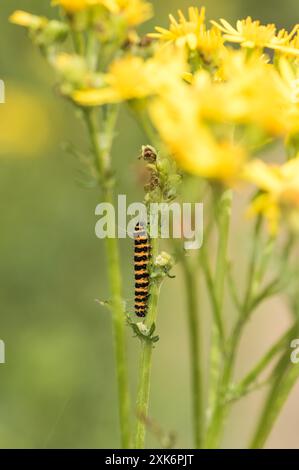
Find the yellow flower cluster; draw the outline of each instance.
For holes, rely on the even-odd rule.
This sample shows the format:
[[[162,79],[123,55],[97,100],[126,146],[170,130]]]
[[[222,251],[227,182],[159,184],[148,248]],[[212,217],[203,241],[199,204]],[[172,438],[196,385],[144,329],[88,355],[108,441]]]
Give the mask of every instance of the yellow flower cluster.
[[[90,60],[90,43],[84,47],[84,41],[87,36],[82,35],[83,47],[79,54],[68,54],[57,51],[55,55],[51,54],[51,63],[59,72],[62,82],[61,91],[79,106],[85,107],[139,101],[138,107],[164,146],[183,169],[200,177],[219,181],[227,185],[232,185],[241,180],[255,184],[260,193],[252,205],[251,213],[264,213],[269,222],[272,232],[276,231],[281,213],[299,214],[298,199],[298,177],[293,174],[299,171],[298,157],[276,168],[256,159],[256,155],[270,142],[297,143],[292,155],[299,154],[299,25],[295,25],[291,32],[277,29],[274,24],[263,25],[249,17],[238,21],[235,27],[223,19],[207,24],[205,8],[190,7],[186,15],[179,9],[177,19],[171,14],[168,29],[159,27],[142,42],[131,27],[140,24],[152,15],[151,3],[143,0],[53,0],[54,4],[59,5],[70,15],[92,8],[103,27],[109,16],[121,15],[126,21],[130,34],[123,35],[117,28],[105,42],[98,33],[98,29],[94,29],[94,54]],[[48,20],[21,12],[15,12],[10,19],[15,23],[32,28],[43,24]],[[101,52],[102,64],[98,59],[99,48]],[[119,27],[116,22],[112,27]]]
[[[254,54],[249,57],[242,51],[227,51],[218,73],[218,80],[213,79],[213,77],[205,71],[201,70],[194,75],[192,88],[197,97],[202,118],[210,122],[231,123],[237,126],[253,126],[272,136],[284,136],[295,131],[298,124],[296,109],[297,105],[293,99],[295,91],[293,87],[296,80],[288,76],[289,81],[276,70],[273,65],[265,61],[265,57]],[[278,63],[283,64],[283,59]]]
[[[158,49],[152,58],[145,60],[143,58],[130,55],[125,56],[112,63],[107,74],[102,77],[104,85],[100,88],[89,88],[77,91],[73,93],[73,99],[82,106],[97,106],[109,103],[114,103],[136,99],[141,99],[158,94],[162,94],[175,85],[178,77],[183,76],[186,65],[182,52],[168,48],[166,49]]]
[[[225,19],[221,19],[219,23],[215,21],[210,21],[214,28],[207,30],[205,23],[205,8],[198,9],[190,6],[188,18],[185,17],[181,10],[178,11],[178,21],[171,14],[169,29],[160,27],[156,27],[156,32],[149,35],[150,37],[157,38],[163,41],[170,42],[174,42],[178,46],[182,46],[187,45],[191,50],[198,49],[205,52],[205,38],[208,36],[213,36],[214,50],[222,46],[223,42],[230,42],[239,44],[243,47],[248,48],[256,48],[263,49],[267,48],[290,54],[299,55],[298,42],[298,25],[296,25],[290,33],[284,30],[277,31],[275,24],[261,25],[259,21],[247,17],[246,19],[237,21],[236,27],[231,26]]]
[[[200,10],[195,7],[190,7],[188,11],[188,17],[186,18],[181,10],[178,11],[179,20],[177,21],[173,15],[169,15],[170,22],[169,29],[167,29],[160,27],[156,27],[156,32],[148,35],[149,37],[158,39],[167,43],[175,43],[177,47],[187,46],[191,51],[198,50],[202,53],[204,57],[208,58],[212,55],[218,53],[222,48],[224,41],[218,28],[214,27],[208,30],[205,23],[205,9],[203,6]]]
[[[227,136],[221,136],[216,139],[210,127],[200,116],[200,104],[193,92],[188,86],[183,84],[176,88],[176,96],[172,93],[157,98],[150,104],[150,115],[163,140],[167,145],[171,153],[181,167],[187,171],[205,178],[219,179],[228,182],[233,181],[235,177],[240,171],[245,158],[245,153],[241,146],[235,143]]]
[[[246,19],[237,21],[236,28],[233,28],[226,20],[222,19],[220,20],[220,24],[212,20],[212,24],[222,32],[224,40],[233,43],[239,43],[242,47],[249,48],[258,48],[262,49],[267,48],[296,55],[299,55],[299,48],[293,47],[292,40],[298,29],[298,25],[295,26],[290,34],[283,30],[277,31],[275,24],[261,25],[258,20],[253,21],[251,17],[247,17]]]
[[[167,42],[175,42],[176,45],[181,46],[188,45],[192,49],[196,49],[198,45],[200,33],[204,30],[205,14],[205,8],[198,9],[194,7],[190,7],[188,13],[189,15],[187,19],[185,17],[182,11],[179,9],[179,21],[176,20],[173,15],[169,15],[170,23],[169,30],[161,27],[156,27],[156,33],[149,34],[150,37],[160,39]]]
[[[148,106],[149,115],[158,132],[171,153],[183,169],[202,177],[221,180],[231,185],[241,175],[252,150],[261,146],[271,138],[286,137],[299,131],[298,124],[299,81],[297,77],[297,69],[286,60],[284,49],[276,67],[259,49],[262,44],[278,43],[275,27],[262,27],[257,22],[244,21],[248,28],[256,31],[255,50],[249,55],[243,50],[236,50],[225,48],[219,38],[220,33],[215,33],[215,29],[207,30],[204,24],[205,18],[205,9],[190,8],[188,19],[180,11],[178,23],[171,15],[171,26],[169,31],[158,28],[158,32],[150,36],[168,43],[164,46],[158,46],[153,56],[147,60],[131,55],[127,55],[113,62],[107,74],[102,77],[104,85],[99,88],[80,89],[73,94],[73,99],[82,106],[99,106],[103,104],[151,97]],[[186,47],[192,51],[201,49],[203,34],[210,35],[211,40],[213,33],[217,34],[215,48],[211,47],[209,51],[217,50],[218,67],[212,72],[201,66],[190,75],[190,65],[186,56],[178,53]],[[294,32],[289,35],[285,33],[281,43],[294,36]],[[247,47],[254,47],[249,41],[248,35]],[[192,83],[187,84],[183,78]],[[278,36],[282,38],[281,31]]]

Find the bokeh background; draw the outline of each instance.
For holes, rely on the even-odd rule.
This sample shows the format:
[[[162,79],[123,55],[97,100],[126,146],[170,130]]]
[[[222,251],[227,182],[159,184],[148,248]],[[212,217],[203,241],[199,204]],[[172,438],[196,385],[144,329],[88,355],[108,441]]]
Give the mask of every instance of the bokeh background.
[[[56,15],[47,0],[2,0],[0,10],[0,77],[6,84],[6,104],[0,106],[0,337],[6,344],[6,364],[0,364],[0,448],[113,448],[119,445],[114,367],[109,314],[94,301],[98,298],[106,299],[108,295],[103,244],[94,234],[94,208],[99,201],[99,194],[82,186],[77,162],[63,151],[61,143],[68,141],[85,148],[85,135],[80,122],[73,114],[72,109],[55,94],[55,77],[26,37],[24,30],[8,24],[7,17],[14,9],[25,9],[39,14]],[[159,325],[160,340],[154,354],[150,416],[165,430],[176,432],[176,447],[192,447],[187,334],[183,290],[180,272],[178,267],[176,281],[166,283],[162,291]],[[233,22],[238,18],[250,15],[265,22],[276,22],[279,27],[290,28],[298,19],[298,0],[225,0],[205,0],[208,17],[224,17]],[[247,329],[241,347],[237,375],[244,373],[288,324],[287,313],[281,299],[276,299],[259,310]],[[135,164],[140,147],[146,140],[128,113],[123,109],[119,124],[119,133],[114,150],[114,165],[117,172],[119,193],[127,194],[129,201],[142,199],[142,187],[137,180]],[[235,406],[227,426],[224,446],[236,448],[246,446],[265,392],[259,391]],[[298,421],[298,386],[292,393],[267,444],[271,448],[299,448]],[[155,0],[156,19],[146,24],[146,31],[152,30],[154,24],[167,25],[167,14],[190,5],[203,5],[197,1],[173,0]],[[237,208],[233,224],[233,250],[241,265],[248,245],[242,210]],[[125,295],[130,307],[133,297],[132,258],[131,240],[124,240],[121,245]],[[128,329],[128,337],[132,393],[136,390],[138,344]],[[150,433],[147,446],[160,447],[159,443]],[[207,308],[202,308],[203,321],[208,332]]]

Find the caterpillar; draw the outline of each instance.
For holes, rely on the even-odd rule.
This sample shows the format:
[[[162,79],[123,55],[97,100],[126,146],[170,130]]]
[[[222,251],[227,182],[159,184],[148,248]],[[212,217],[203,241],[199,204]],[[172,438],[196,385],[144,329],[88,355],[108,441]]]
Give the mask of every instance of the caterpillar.
[[[134,259],[135,281],[135,314],[139,317],[145,317],[147,312],[149,292],[149,287],[150,283],[149,278],[149,265],[151,254],[151,248],[150,239],[143,223],[137,223],[135,227],[134,238]]]

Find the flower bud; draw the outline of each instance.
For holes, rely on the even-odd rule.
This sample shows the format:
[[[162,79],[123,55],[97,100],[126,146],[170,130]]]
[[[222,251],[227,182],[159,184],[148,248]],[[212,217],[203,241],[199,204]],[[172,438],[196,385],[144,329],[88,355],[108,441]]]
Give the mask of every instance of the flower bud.
[[[146,336],[147,334],[148,336],[149,331],[148,327],[142,322],[139,322],[136,324],[141,334]]]
[[[11,23],[21,26],[23,26],[33,30],[43,29],[48,23],[48,20],[44,17],[33,15],[29,13],[22,10],[17,10],[11,15],[9,19]]]
[[[68,26],[64,23],[56,20],[53,20],[48,23],[44,29],[42,37],[44,45],[50,45],[57,42],[63,42],[67,37],[69,30]]]
[[[174,265],[174,261],[171,255],[164,251],[163,251],[156,257],[155,264],[155,265],[163,268],[167,268],[169,269]]]
[[[159,172],[165,175],[166,175],[170,172],[171,166],[169,160],[165,158],[163,158],[157,162],[157,167]]]
[[[155,148],[149,145],[145,145],[147,146],[142,146],[142,149],[140,158],[142,158],[146,161],[150,163],[155,163],[157,159],[157,152]]]
[[[87,72],[87,67],[85,61],[80,56],[63,53],[57,56],[54,64],[59,73],[60,73],[65,81],[74,84],[80,84],[83,80]]]

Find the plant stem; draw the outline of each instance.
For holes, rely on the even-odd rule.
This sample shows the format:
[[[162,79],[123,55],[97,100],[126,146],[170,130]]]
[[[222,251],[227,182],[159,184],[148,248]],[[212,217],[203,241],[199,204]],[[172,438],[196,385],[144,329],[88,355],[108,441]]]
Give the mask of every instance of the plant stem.
[[[227,355],[226,355],[222,373],[219,378],[218,385],[216,392],[216,400],[211,421],[206,440],[206,446],[209,448],[218,448],[224,422],[228,409],[224,399],[229,386],[234,364],[234,358],[236,347],[238,343],[240,327],[238,326],[232,336]]]
[[[153,341],[143,339],[141,347],[141,353],[138,384],[137,401],[137,422],[135,440],[135,449],[141,449],[145,447],[146,422],[148,414],[150,390],[150,383],[152,364]],[[159,284],[157,281],[153,281],[150,290],[150,294],[148,308],[148,312],[144,323],[149,328],[156,323],[158,303],[159,293]],[[158,253],[158,238],[152,238],[151,243],[152,260],[154,261]]]
[[[203,441],[204,427],[203,391],[201,362],[200,321],[197,310],[197,300],[196,295],[197,289],[195,273],[187,259],[184,255],[182,262],[187,300],[187,305],[189,334],[190,352],[191,374],[193,408],[192,418],[193,416],[194,442],[196,448],[202,448]]]
[[[232,195],[232,190],[225,190],[222,195],[219,202],[218,215],[218,227],[219,235],[217,255],[217,260],[215,280],[215,290],[217,299],[220,306],[222,306],[223,302],[224,292],[225,279],[227,268],[227,252],[229,235],[230,219],[231,215]]]
[[[299,377],[299,364],[295,364],[291,363],[290,352],[289,347],[278,361],[272,373],[272,385],[266,398],[262,412],[252,439],[250,446],[250,448],[262,448],[271,432],[278,416],[290,393]],[[287,333],[288,337],[285,341],[293,339],[290,337],[294,334],[294,338],[298,337],[299,331],[299,327],[298,316],[299,312],[298,295],[298,290],[295,294],[293,301],[293,311],[295,319],[296,319],[294,324]]]
[[[274,358],[282,349],[282,348],[287,347],[289,342],[292,338],[296,330],[296,325],[291,326],[270,348],[266,353],[253,368],[240,382],[237,386],[237,388],[243,390],[247,388],[257,380],[260,375],[266,368]]]
[[[290,354],[288,350],[287,352],[279,362],[275,375],[275,379],[266,399],[266,401],[250,446],[250,448],[255,449],[263,448],[264,445],[274,425],[279,414],[299,376],[299,365],[290,364]]]
[[[126,359],[125,328],[125,319],[123,303],[121,295],[122,286],[121,285],[121,275],[119,265],[119,253],[116,239],[107,238],[107,252],[109,268],[109,276],[112,295],[112,305],[115,355],[116,361],[116,368],[118,388],[118,398],[120,419],[121,435],[122,448],[130,448],[130,405],[129,394],[128,375]],[[112,199],[109,198],[105,200],[107,202]]]
[[[250,258],[249,265],[246,290],[245,291],[244,300],[240,306],[239,317],[229,340],[222,374],[219,382],[217,403],[211,425],[211,428],[208,437],[208,445],[211,447],[217,447],[221,434],[225,418],[227,415],[230,405],[225,399],[230,386],[230,382],[232,378],[235,361],[236,352],[244,326],[250,315],[253,309],[257,304],[253,303],[252,299],[255,295],[255,291],[257,282],[257,265],[259,252],[258,248],[260,239],[261,222],[261,218],[258,218],[254,229],[254,237],[252,250]],[[260,283],[262,279],[262,274],[260,271]],[[269,259],[269,255],[267,252],[267,259]],[[266,260],[263,264],[264,269]]]
[[[223,374],[219,377],[219,371],[221,371],[222,355],[224,348],[224,338],[222,312],[223,311],[224,291],[225,280],[227,272],[227,255],[232,199],[232,190],[225,190],[222,194],[219,200],[217,210],[218,234],[218,239],[217,260],[214,287],[214,291],[216,299],[219,318],[221,329],[217,328],[214,322],[212,326],[212,334],[210,360],[211,364],[210,371],[209,398],[209,409],[212,413],[211,419],[206,438],[206,446],[210,448],[217,447],[221,431],[224,416],[222,399],[223,389],[226,385],[228,376],[230,372],[230,357],[226,358]]]
[[[71,32],[72,38],[73,43],[76,54],[81,55],[85,54],[84,53],[84,43],[83,38],[81,33],[75,29],[73,22],[73,19],[69,18],[68,20],[71,28]]]
[[[200,258],[201,264],[205,278],[207,288],[213,313],[213,321],[215,325],[219,335],[220,339],[220,345],[224,353],[224,344],[225,342],[223,328],[222,324],[221,313],[217,299],[214,286],[214,282],[209,264],[206,251],[203,246],[201,249],[201,254]]]
[[[116,239],[112,238],[106,238],[108,273],[112,297],[111,301],[112,319],[114,338],[114,342],[116,365],[116,371],[118,387],[118,401],[121,437],[121,443],[123,448],[130,448],[130,411],[129,388],[126,358],[125,331],[125,315],[122,297],[122,286],[118,244]],[[114,200],[112,187],[106,179],[109,177],[110,169],[110,155],[106,154],[109,149],[105,148],[105,155],[101,147],[99,141],[99,134],[95,117],[92,110],[85,110],[84,115],[91,142],[97,168],[101,179],[102,185],[103,198],[105,202],[113,204]]]
[[[262,218],[259,216],[256,221],[254,229],[254,233],[253,242],[248,272],[247,279],[247,286],[245,294],[245,297],[242,310],[241,315],[246,318],[250,313],[250,301],[254,293],[255,285],[256,267],[257,263],[257,259],[260,254],[258,249],[259,243],[260,234],[262,223]],[[260,282],[263,280],[260,276]]]

